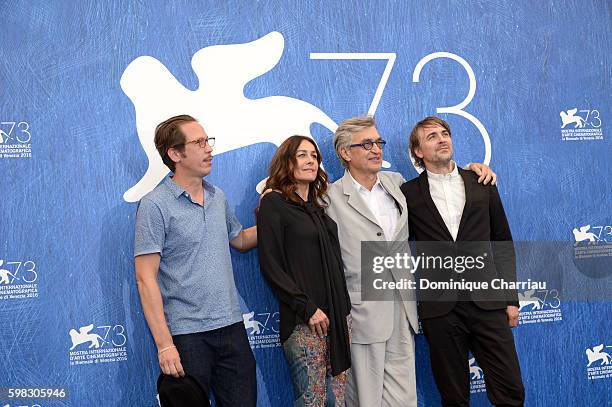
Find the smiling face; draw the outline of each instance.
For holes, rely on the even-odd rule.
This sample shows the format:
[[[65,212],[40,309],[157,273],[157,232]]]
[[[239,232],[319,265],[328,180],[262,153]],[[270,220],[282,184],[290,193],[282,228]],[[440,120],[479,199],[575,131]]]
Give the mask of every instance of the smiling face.
[[[212,169],[212,147],[207,143],[203,149],[200,144],[193,141],[204,139],[208,139],[208,136],[200,124],[196,122],[190,122],[181,125],[180,128],[185,137],[184,148],[182,152],[173,148],[169,150],[168,154],[175,163],[176,169],[175,173],[192,177],[203,177],[209,175]]]
[[[362,174],[364,175],[377,174],[381,169],[383,158],[383,150],[375,143],[371,150],[367,150],[360,146],[351,147],[342,151],[342,156],[347,164],[349,170],[354,176]],[[351,144],[358,144],[370,141],[374,142],[381,139],[376,127],[372,126],[352,135]]]
[[[293,170],[293,177],[297,183],[309,184],[316,179],[319,167],[318,162],[318,155],[313,143],[307,140],[302,140],[298,147],[295,157],[295,164]]]
[[[441,126],[437,125],[430,125],[419,128],[418,133],[419,145],[415,148],[414,152],[416,156],[422,159],[426,167],[431,166],[442,166],[446,165],[451,161],[453,154],[453,149],[451,136],[448,130]]]

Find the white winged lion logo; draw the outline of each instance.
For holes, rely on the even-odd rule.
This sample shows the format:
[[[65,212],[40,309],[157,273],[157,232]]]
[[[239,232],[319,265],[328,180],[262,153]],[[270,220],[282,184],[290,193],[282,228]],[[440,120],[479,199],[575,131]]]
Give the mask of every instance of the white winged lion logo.
[[[591,349],[587,348],[585,352],[589,363],[588,363],[587,367],[589,367],[595,362],[600,361],[600,366],[609,365],[612,361],[612,357],[608,353],[603,351],[604,348],[604,344],[599,344],[601,345],[595,346]],[[612,346],[605,346],[606,348],[612,348]]]
[[[564,111],[560,112],[560,116],[562,120],[562,129],[566,127],[567,125],[571,124],[575,124],[574,128],[583,128],[585,123],[584,119],[580,116],[576,114],[579,109],[575,108],[574,109],[570,109],[565,112]]]
[[[540,299],[535,293],[535,289],[531,289],[533,290],[528,290],[523,293],[518,293],[519,305],[520,305],[519,310],[520,312],[524,308],[531,305],[531,310],[538,310],[542,308],[542,304]]]
[[[476,380],[481,379],[483,375],[483,371],[479,366],[475,365],[475,358],[470,358],[468,361],[469,369],[471,380]]]
[[[90,333],[93,329],[95,325],[91,324],[86,326],[80,327],[78,331],[72,328],[69,332],[70,338],[71,336],[72,345],[70,349],[71,351],[79,345],[90,342],[88,349],[95,348],[95,349],[100,348],[101,345],[100,342],[104,343],[104,339],[95,333]]]
[[[599,240],[597,236],[593,232],[589,232],[591,225],[586,225],[579,228],[575,228],[571,231],[573,232],[576,243],[582,242],[584,241],[595,242]]]
[[[216,138],[215,155],[257,143],[268,142],[278,146],[287,138],[295,133],[310,136],[310,125],[317,122],[333,132],[338,127],[331,118],[317,107],[301,100],[282,96],[272,96],[255,99],[245,98],[244,87],[249,81],[269,71],[278,64],[284,49],[284,37],[278,32],[272,32],[250,43],[209,46],[198,51],[192,57],[192,67],[199,81],[199,87],[193,91],[184,87],[160,61],[150,56],[142,56],[129,63],[120,80],[121,87],[135,107],[138,137],[148,159],[148,168],[142,178],[123,195],[124,199],[129,202],[138,201],[164,178],[169,170],[163,163],[155,148],[153,140],[156,125],[168,118],[180,114],[188,114],[201,121],[208,135]]]
[[[244,314],[243,315],[243,321],[245,328],[245,330],[252,329],[251,334],[255,335],[259,334],[265,330],[265,328],[260,322],[253,318],[255,313],[253,310],[252,312]]]

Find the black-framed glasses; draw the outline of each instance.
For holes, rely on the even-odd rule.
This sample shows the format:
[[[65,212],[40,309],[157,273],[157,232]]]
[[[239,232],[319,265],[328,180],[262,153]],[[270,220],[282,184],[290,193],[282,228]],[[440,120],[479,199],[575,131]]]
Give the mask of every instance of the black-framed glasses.
[[[211,147],[213,147],[215,143],[215,137],[212,137],[206,138],[203,137],[198,139],[183,143],[183,145],[186,145],[191,143],[200,145],[200,148],[205,148],[207,144]]]
[[[350,148],[357,147],[363,147],[366,151],[372,150],[372,149],[375,143],[382,151],[387,142],[384,140],[380,139],[376,140],[377,141],[370,140],[362,142],[363,143],[352,144],[349,146]]]

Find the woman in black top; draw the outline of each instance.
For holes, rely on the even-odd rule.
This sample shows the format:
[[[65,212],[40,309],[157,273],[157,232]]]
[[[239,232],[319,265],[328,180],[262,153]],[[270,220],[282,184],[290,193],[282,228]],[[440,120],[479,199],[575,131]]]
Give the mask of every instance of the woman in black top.
[[[328,176],[320,166],[321,158],[319,150],[311,139],[303,136],[292,136],[280,145],[271,162],[266,188],[273,190],[262,198],[257,218],[258,246],[260,269],[279,301],[281,338],[284,350],[291,371],[296,397],[294,406],[343,406],[347,372],[350,367],[350,301],[345,282],[336,223],[324,213]]]

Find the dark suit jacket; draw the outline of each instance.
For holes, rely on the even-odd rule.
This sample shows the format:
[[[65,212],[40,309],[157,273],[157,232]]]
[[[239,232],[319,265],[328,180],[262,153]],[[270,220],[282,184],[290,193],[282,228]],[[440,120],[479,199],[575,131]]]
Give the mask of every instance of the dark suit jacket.
[[[447,250],[460,255],[462,251],[467,253],[476,246],[480,252],[486,246],[485,265],[484,269],[470,272],[470,280],[486,281],[490,282],[497,278],[512,282],[516,282],[515,256],[510,229],[496,186],[478,184],[475,172],[457,169],[464,180],[466,200],[456,240],[457,244],[449,244]],[[424,170],[420,176],[403,184],[401,190],[406,198],[408,209],[410,239],[417,241],[417,254],[425,254],[422,249],[433,250],[425,242],[452,242],[453,239],[435,205],[430,193],[427,174]],[[429,300],[419,302],[418,310],[420,319],[432,318],[445,315],[454,308],[459,295],[466,295],[481,308],[486,310],[505,309],[507,305],[519,306],[516,290],[501,291],[485,290],[476,290],[472,292],[459,294],[455,289],[436,293],[440,296],[434,301],[430,295],[426,296]],[[443,275],[443,280],[448,281],[449,277],[458,282],[464,275],[448,270],[441,274],[438,269],[438,275]],[[508,242],[498,244],[494,242]]]

